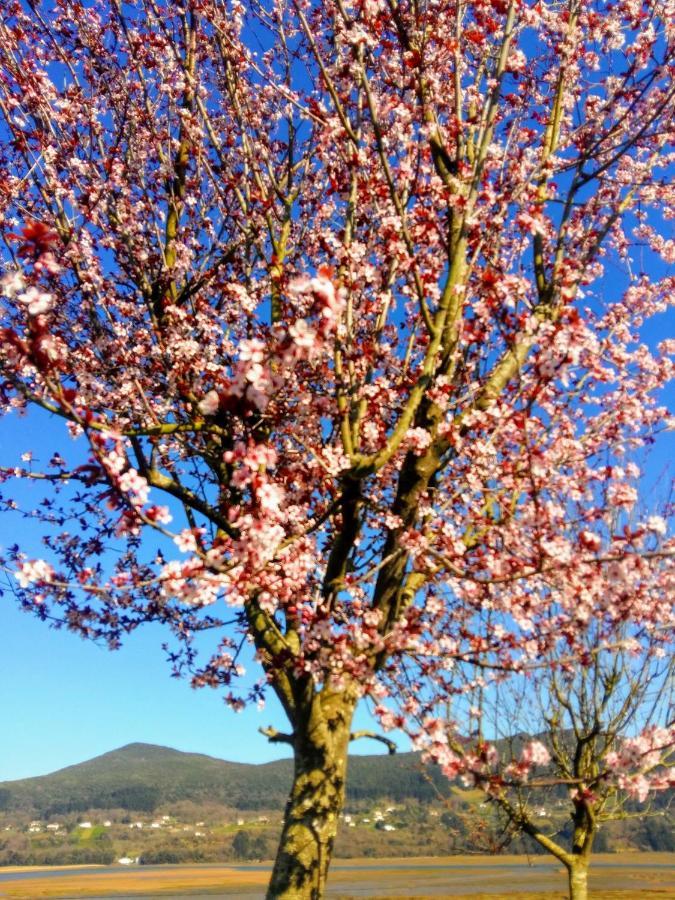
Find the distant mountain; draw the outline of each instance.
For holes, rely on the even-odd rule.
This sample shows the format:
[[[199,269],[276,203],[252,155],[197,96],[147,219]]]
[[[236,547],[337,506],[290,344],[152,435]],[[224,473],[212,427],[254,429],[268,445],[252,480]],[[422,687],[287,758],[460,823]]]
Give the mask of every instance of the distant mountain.
[[[0,783],[0,811],[33,812],[39,816],[59,815],[93,809],[123,809],[149,813],[159,806],[184,801],[218,803],[243,810],[283,808],[292,779],[292,760],[284,759],[261,765],[234,763],[207,756],[144,743],[133,743],[85,762],[62,769],[49,775]],[[430,779],[440,788],[445,781],[437,769],[424,770],[416,753],[404,753],[391,756],[351,756],[349,762],[348,800],[375,800],[380,798],[430,800],[438,796]]]
[[[148,863],[189,862],[220,862],[240,858],[268,858],[273,852],[292,774],[292,760],[285,759],[262,765],[241,764],[149,744],[135,743],[47,775],[0,784],[0,865],[28,865],[106,863],[123,855],[140,856]],[[354,818],[340,833],[336,852],[341,856],[432,855],[494,850],[503,838],[503,826],[486,806],[481,791],[452,789],[437,767],[423,768],[418,754],[350,756],[347,807]],[[661,815],[604,825],[596,840],[597,849],[632,849],[675,850],[673,819],[667,808],[673,794],[656,797],[651,810]],[[549,797],[547,827],[562,833],[569,827],[569,814],[563,785]],[[159,809],[191,827],[129,830],[129,821]],[[379,821],[370,817],[376,808],[390,812],[393,834],[378,829]],[[62,824],[58,834],[39,827],[33,832],[30,821],[56,819]],[[510,845],[513,852],[540,852],[524,837]],[[207,821],[206,835],[195,836],[194,826],[201,818]],[[240,815],[222,816],[221,806],[241,811],[241,823],[232,824]],[[241,824],[239,843],[251,843],[246,852],[233,843]],[[100,824],[83,829],[75,824],[86,818]],[[102,818],[113,820],[111,828],[100,825]]]

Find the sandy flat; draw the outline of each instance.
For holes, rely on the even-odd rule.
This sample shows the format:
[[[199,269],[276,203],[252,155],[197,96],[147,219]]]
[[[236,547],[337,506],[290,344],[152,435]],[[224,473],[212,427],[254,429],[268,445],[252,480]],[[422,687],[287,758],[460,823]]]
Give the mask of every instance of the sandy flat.
[[[442,897],[466,900],[565,900],[565,870],[551,857],[500,856],[496,857],[456,856],[439,858],[412,858],[336,860],[332,868],[327,897],[333,900],[355,900],[359,898],[437,900]],[[24,868],[0,869],[0,897],[9,900],[73,900],[77,898],[135,898],[223,897],[262,898],[269,874],[269,863],[256,866],[172,866],[116,868],[102,871],[92,867],[68,867],[68,873],[57,867],[48,869]],[[591,879],[592,900],[633,900],[637,897],[658,900],[675,899],[675,854],[646,853],[623,855],[597,855]]]

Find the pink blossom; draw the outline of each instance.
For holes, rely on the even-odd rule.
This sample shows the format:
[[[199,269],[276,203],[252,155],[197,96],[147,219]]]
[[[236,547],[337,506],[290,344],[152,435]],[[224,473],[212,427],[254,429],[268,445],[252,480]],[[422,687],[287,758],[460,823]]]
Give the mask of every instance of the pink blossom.
[[[664,518],[660,516],[651,516],[647,519],[646,526],[648,530],[661,536],[665,536],[667,529],[667,524]]]
[[[131,468],[120,474],[118,481],[118,485],[121,491],[132,495],[132,501],[136,504],[141,505],[147,502],[150,489],[147,480],[138,474],[137,469]]]
[[[33,316],[38,316],[50,310],[53,304],[53,298],[51,294],[43,292],[31,285],[25,292],[18,295],[16,300],[27,307],[28,313]]]
[[[163,505],[153,505],[145,509],[143,514],[149,521],[164,525],[172,523],[172,516],[168,507]]]
[[[297,277],[289,285],[289,292],[293,295],[311,294],[316,302],[320,316],[324,323],[322,327],[334,327],[336,320],[340,315],[344,305],[343,298],[335,288],[332,278],[332,270],[327,266],[320,266],[316,276],[310,278],[305,275]]]
[[[49,583],[53,581],[55,573],[51,565],[45,561],[41,560],[34,560],[25,562],[20,564],[15,574],[17,580],[22,588],[27,588],[30,584],[37,583]]]
[[[205,416],[214,416],[218,411],[220,404],[220,398],[218,392],[212,389],[208,391],[201,401],[199,402],[197,407],[200,413]]]
[[[522,762],[528,766],[547,766],[551,759],[550,754],[544,744],[539,741],[532,741],[523,748],[520,758]]]
[[[597,535],[587,530],[580,531],[580,540],[584,547],[596,553],[602,546],[602,540],[599,535]]]
[[[202,528],[196,529],[186,529],[174,536],[173,540],[177,547],[183,552],[196,552],[198,548],[197,539],[202,536],[206,531]]]
[[[265,511],[274,513],[279,511],[283,498],[283,492],[278,486],[269,482],[264,482],[256,489],[256,494],[261,507]]]
[[[310,351],[318,346],[318,339],[315,330],[310,327],[305,319],[297,319],[289,328],[289,334],[295,346],[303,353]]]
[[[406,442],[413,452],[417,455],[421,455],[431,442],[431,437],[428,431],[422,428],[414,428],[409,430],[406,436]]]
[[[241,362],[255,364],[260,364],[264,361],[265,355],[265,344],[261,341],[252,339],[252,340],[245,339],[240,342],[238,355]]]
[[[629,797],[633,797],[641,803],[645,802],[649,795],[650,791],[650,783],[646,777],[642,774],[632,775],[633,776],[623,775],[619,776],[618,783],[620,787],[624,790]]]
[[[22,271],[16,270],[12,270],[0,279],[0,290],[6,297],[11,298],[25,289],[25,282]]]
[[[628,508],[632,508],[636,502],[638,494],[636,488],[624,483],[611,483],[608,489],[608,498],[609,502],[618,507],[622,506]]]

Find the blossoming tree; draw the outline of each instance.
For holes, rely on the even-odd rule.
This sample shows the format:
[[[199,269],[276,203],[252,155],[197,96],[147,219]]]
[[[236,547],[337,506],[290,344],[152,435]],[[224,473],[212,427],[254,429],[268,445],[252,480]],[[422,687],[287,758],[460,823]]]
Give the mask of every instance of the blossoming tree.
[[[486,799],[514,831],[525,833],[567,868],[570,900],[585,900],[593,843],[603,822],[645,815],[644,804],[651,796],[675,786],[675,724],[672,719],[674,594],[673,540],[666,539],[666,519],[651,515],[620,528],[620,510],[612,509],[613,523],[607,523],[587,495],[581,508],[566,508],[569,527],[558,517],[557,539],[574,548],[567,566],[541,567],[537,576],[482,580],[479,595],[461,604],[467,638],[463,653],[455,614],[451,631],[455,636],[452,654],[438,654],[431,639],[396,673],[390,696],[398,698],[403,715],[382,704],[378,710],[384,725],[405,727],[428,759],[437,762],[448,777],[485,791]],[[539,497],[540,503],[552,503],[548,487]],[[525,593],[539,600],[528,606]]]
[[[621,0],[609,5],[515,0],[296,0],[62,1],[47,3],[0,0],[0,226],[4,249],[0,405],[6,413],[35,407],[62,421],[74,443],[24,461],[4,460],[5,506],[17,506],[11,479],[29,479],[46,493],[30,519],[46,536],[45,560],[12,548],[5,563],[16,571],[22,602],[42,616],[113,644],[144,621],[163,621],[172,629],[196,683],[222,686],[234,707],[272,688],[288,716],[296,772],[269,892],[274,898],[322,896],[343,794],[352,716],[359,698],[384,691],[380,675],[428,638],[445,611],[441,585],[459,578],[465,603],[475,582],[562,565],[569,550],[555,538],[556,509],[526,501],[551,476],[572,492],[585,490],[569,460],[639,444],[665,417],[655,393],[672,372],[666,357],[637,341],[637,328],[672,296],[673,280],[648,261],[674,259],[665,224],[672,216],[674,3]],[[237,678],[245,642],[254,644],[262,679],[251,688]],[[219,634],[211,659],[196,659],[191,638],[201,632]],[[617,476],[616,503],[630,503],[632,488]],[[435,634],[440,648],[453,649],[453,631]],[[508,540],[530,528],[525,547]]]

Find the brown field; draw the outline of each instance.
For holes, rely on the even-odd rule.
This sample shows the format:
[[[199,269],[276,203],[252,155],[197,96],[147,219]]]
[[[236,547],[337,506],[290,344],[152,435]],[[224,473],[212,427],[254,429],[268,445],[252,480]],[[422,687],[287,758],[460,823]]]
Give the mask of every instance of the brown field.
[[[548,857],[528,858],[512,856],[488,857],[455,856],[440,858],[365,860],[337,860],[333,867],[327,896],[333,900],[355,900],[359,898],[434,900],[444,896],[456,900],[563,900],[566,896],[564,871]],[[239,867],[189,865],[125,869],[103,872],[94,867],[82,867],[76,872],[53,869],[39,877],[35,869],[0,869],[0,897],[9,900],[72,900],[76,898],[126,898],[226,897],[258,898],[263,896],[269,870]],[[675,897],[675,854],[631,853],[598,855],[591,881],[591,900],[663,900]]]

